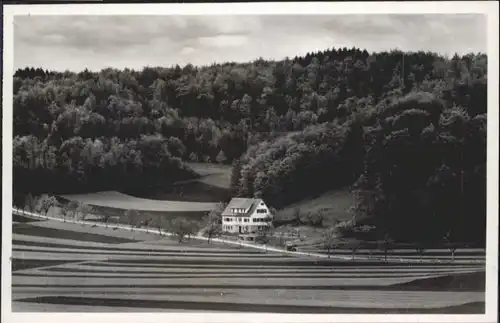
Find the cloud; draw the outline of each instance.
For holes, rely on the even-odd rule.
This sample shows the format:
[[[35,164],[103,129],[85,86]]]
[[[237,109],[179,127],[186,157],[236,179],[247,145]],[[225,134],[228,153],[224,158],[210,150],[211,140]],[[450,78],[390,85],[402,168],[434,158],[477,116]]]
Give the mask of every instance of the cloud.
[[[428,15],[359,15],[273,15],[251,16],[233,15],[215,16],[211,15],[199,16],[16,16],[14,23],[14,45],[15,67],[34,66],[59,70],[100,69],[106,67],[129,68],[141,68],[147,65],[160,66],[183,65],[189,63],[200,65],[228,61],[247,61],[260,57],[278,59],[334,47],[357,47],[373,51],[379,51],[397,48],[405,50],[429,50],[447,54],[486,51],[486,18],[481,15],[446,15],[442,14]]]
[[[197,50],[192,47],[185,47],[183,48],[182,49],[180,53],[183,54],[188,55],[193,53]]]
[[[246,36],[236,35],[217,35],[219,36],[207,37],[200,37],[199,42],[202,46],[222,48],[233,47],[243,46],[247,43],[248,39]]]

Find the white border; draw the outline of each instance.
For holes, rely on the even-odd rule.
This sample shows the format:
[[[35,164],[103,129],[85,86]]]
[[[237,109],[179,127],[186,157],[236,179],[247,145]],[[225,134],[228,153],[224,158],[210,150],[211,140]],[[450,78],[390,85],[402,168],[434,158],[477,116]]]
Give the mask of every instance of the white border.
[[[142,322],[140,323],[173,321],[188,322],[302,322],[309,321],[324,322],[497,322],[497,313],[498,207],[498,99],[498,2],[485,1],[469,2],[380,2],[294,3],[232,3],[210,4],[97,4],[53,5],[4,5],[3,103],[3,119],[3,157],[2,172],[3,176],[2,241],[2,322],[23,322],[52,323],[56,320],[75,323],[100,320],[111,323]],[[296,14],[355,14],[370,14],[409,13],[416,14],[449,13],[479,13],[487,15],[488,45],[488,149],[487,208],[488,212],[487,225],[487,249],[486,264],[487,268],[486,307],[486,315],[382,315],[286,314],[262,314],[168,313],[162,314],[114,313],[11,313],[11,270],[9,258],[11,254],[12,166],[12,110],[13,48],[13,15],[173,15]]]

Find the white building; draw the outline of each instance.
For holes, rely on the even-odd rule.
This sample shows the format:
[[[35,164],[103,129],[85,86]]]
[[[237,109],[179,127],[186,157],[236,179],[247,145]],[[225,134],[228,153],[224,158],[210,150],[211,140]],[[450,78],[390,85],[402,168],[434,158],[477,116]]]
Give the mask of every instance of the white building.
[[[263,200],[250,198],[233,198],[225,209],[222,214],[222,231],[225,232],[247,234],[269,229],[272,224],[273,215],[270,213],[269,209]]]

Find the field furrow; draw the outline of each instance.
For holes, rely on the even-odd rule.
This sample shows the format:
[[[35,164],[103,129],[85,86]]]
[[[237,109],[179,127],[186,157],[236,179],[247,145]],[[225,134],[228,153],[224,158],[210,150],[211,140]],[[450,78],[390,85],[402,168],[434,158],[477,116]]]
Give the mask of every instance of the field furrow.
[[[270,311],[286,313],[393,313],[451,311],[471,311],[475,313],[484,309],[484,255],[468,250],[458,252],[455,261],[443,263],[407,263],[317,258],[251,249],[218,243],[209,244],[202,241],[188,240],[180,244],[174,239],[149,236],[148,240],[141,240],[138,235],[130,236],[131,232],[101,228],[88,233],[89,228],[74,224],[48,221],[18,224],[14,228],[12,256],[13,260],[12,291],[14,311],[32,311],[40,309],[65,311],[89,309],[93,311],[166,311],[181,310],[204,311]],[[419,256],[402,249],[399,253],[407,257],[419,257],[439,260],[448,259],[446,254],[440,252]],[[394,251],[392,258],[399,252]]]

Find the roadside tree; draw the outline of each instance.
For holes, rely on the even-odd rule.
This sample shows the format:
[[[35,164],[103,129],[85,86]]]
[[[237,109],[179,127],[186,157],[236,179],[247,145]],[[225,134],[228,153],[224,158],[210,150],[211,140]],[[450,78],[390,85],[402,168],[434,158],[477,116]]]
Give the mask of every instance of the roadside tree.
[[[29,212],[33,213],[36,211],[37,205],[37,198],[35,197],[30,193],[28,193],[25,198],[25,201],[23,210],[27,210]]]
[[[41,212],[42,213],[46,216],[47,216],[48,212],[50,209],[50,208],[58,205],[58,203],[57,199],[53,196],[45,195],[39,199],[38,204],[37,211]]]
[[[356,252],[361,248],[362,244],[362,242],[358,240],[354,239],[350,239],[352,240],[346,241],[346,247],[347,247],[351,250],[352,260],[356,259],[355,258]]]
[[[210,243],[211,239],[220,236],[222,233],[222,219],[221,215],[226,206],[222,203],[219,203],[216,208],[209,213],[205,220],[202,230],[202,234],[208,238],[206,242]]]
[[[337,248],[339,244],[339,234],[337,228],[333,227],[330,227],[324,231],[322,235],[321,244],[323,247],[327,252],[328,258],[330,258],[331,251]]]
[[[189,237],[197,232],[199,226],[193,221],[182,218],[178,218],[172,219],[170,222],[169,229],[177,238],[179,243],[182,243],[185,237],[187,236]]]
[[[66,222],[66,219],[68,215],[69,211],[67,204],[65,204],[61,207],[60,211],[63,218],[63,221]]]
[[[387,261],[388,253],[393,247],[394,241],[390,236],[388,233],[386,233],[382,241],[379,241],[379,248],[384,254],[384,261],[388,262]]]
[[[68,203],[64,204],[61,208],[61,214],[63,217],[64,222],[66,222],[67,217],[74,217],[77,209],[79,205],[76,201],[71,201]]]
[[[458,247],[458,245],[459,244],[455,243],[454,238],[452,231],[453,230],[451,230],[447,232],[447,233],[443,238],[444,241],[447,247],[451,254],[451,262],[453,262],[454,261],[455,253]]]
[[[207,217],[206,225],[204,229],[204,235],[208,238],[206,242],[210,243],[211,239],[217,237],[219,237],[222,233],[222,224],[220,215],[215,213],[216,212],[210,212],[210,213]]]
[[[132,209],[128,209],[130,210],[125,210],[123,213],[124,220],[131,226],[132,232],[135,226],[136,228],[139,224],[140,215],[139,211]]]
[[[108,224],[110,219],[111,219],[111,214],[107,213],[109,212],[105,212],[103,213],[101,218],[104,223],[105,223],[105,227],[108,228]]]
[[[77,214],[77,210],[80,204],[78,202],[74,201],[70,201],[67,205],[68,209],[68,215],[70,215],[75,220],[76,220]]]
[[[86,217],[93,212],[93,208],[89,205],[88,204],[80,203],[75,211],[76,215],[77,218],[82,221],[85,221]]]

